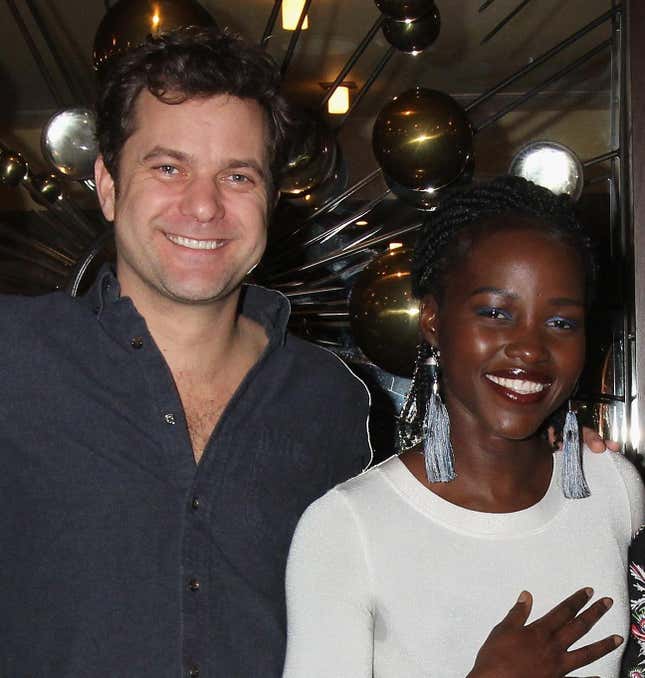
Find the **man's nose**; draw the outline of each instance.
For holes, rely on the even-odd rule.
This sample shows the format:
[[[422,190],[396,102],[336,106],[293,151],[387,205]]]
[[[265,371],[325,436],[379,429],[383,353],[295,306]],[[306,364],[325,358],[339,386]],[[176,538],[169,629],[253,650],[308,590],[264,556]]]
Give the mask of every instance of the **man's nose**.
[[[184,216],[192,218],[201,223],[205,223],[222,218],[225,212],[223,197],[216,180],[208,177],[194,177],[188,182],[183,193],[180,205],[180,211]]]

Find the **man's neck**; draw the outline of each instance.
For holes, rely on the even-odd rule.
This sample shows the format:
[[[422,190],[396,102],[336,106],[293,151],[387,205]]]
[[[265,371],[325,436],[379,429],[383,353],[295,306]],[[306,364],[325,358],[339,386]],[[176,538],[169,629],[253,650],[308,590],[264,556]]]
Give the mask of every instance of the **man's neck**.
[[[126,285],[122,287],[122,296],[129,296],[140,314],[144,317],[149,331],[163,355],[174,377],[181,375],[197,377],[204,381],[216,380],[222,366],[234,359],[239,352],[247,350],[248,342],[247,335],[260,329],[251,321],[238,317],[239,289],[222,299],[206,304],[195,304],[183,303],[162,296],[155,291],[129,289]]]

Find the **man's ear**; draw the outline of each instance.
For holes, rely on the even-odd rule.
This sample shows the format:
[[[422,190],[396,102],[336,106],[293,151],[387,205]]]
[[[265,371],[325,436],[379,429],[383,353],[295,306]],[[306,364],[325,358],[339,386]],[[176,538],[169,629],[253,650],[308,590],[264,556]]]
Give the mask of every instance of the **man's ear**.
[[[102,155],[99,155],[95,162],[95,178],[96,190],[101,209],[106,219],[111,222],[115,219],[115,186],[114,181],[104,163]]]
[[[425,341],[431,346],[436,347],[438,343],[439,319],[439,305],[433,295],[426,295],[420,302],[419,324],[421,333]]]

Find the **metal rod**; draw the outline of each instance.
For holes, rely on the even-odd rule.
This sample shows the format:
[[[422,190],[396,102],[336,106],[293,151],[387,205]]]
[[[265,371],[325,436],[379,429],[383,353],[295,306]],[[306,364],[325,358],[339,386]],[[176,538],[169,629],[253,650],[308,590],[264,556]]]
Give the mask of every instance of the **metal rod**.
[[[308,288],[298,287],[298,290],[305,289],[316,289],[320,286],[336,284],[338,280],[346,279],[363,270],[377,255],[371,250],[366,250],[365,253],[371,255],[364,260],[358,263],[350,264],[342,267],[332,273],[312,281],[308,281],[309,285],[314,286]],[[289,288],[288,283],[278,283],[274,286],[283,291]]]
[[[263,34],[260,43],[261,48],[265,49],[269,41],[272,36],[275,25],[277,18],[279,12],[282,4],[282,0],[275,0],[272,10],[270,14]]]
[[[608,39],[587,52],[579,58],[544,81],[510,103],[478,126],[475,131],[479,132],[492,124],[513,110],[543,91],[545,88],[564,77],[577,68],[604,50],[611,46],[612,40]]]
[[[284,58],[280,70],[281,77],[284,78],[293,56],[298,41],[302,31],[302,27],[308,11],[311,4],[312,0],[305,0],[296,28],[291,38]]]
[[[66,84],[73,99],[79,103],[86,103],[87,99],[84,93],[78,87],[77,80],[68,72],[65,61],[62,57],[55,42],[52,38],[51,34],[48,29],[42,14],[34,2],[34,0],[26,0],[27,6],[39,31],[57,66]]]
[[[617,150],[610,151],[604,154],[596,156],[590,159],[583,162],[583,167],[589,167],[606,161],[620,156],[620,149],[615,149]]]
[[[64,104],[54,80],[39,52],[37,47],[28,29],[13,0],[5,0],[22,35],[41,74],[45,83],[56,103],[57,107],[62,107]]]
[[[323,109],[332,95],[334,91],[347,75],[350,71],[356,62],[364,52],[378,31],[381,27],[385,20],[385,16],[382,13],[358,46],[327,91],[320,104],[320,108]]]
[[[336,292],[342,291],[346,292],[346,287],[342,286],[328,286],[330,287],[310,288],[299,288],[294,291],[288,291],[282,293],[289,298],[294,298],[300,296],[305,296]]]
[[[322,215],[332,211],[350,197],[381,175],[382,169],[378,168],[362,179],[351,186],[338,196],[333,197],[328,200],[317,210],[304,219],[302,225],[283,238],[283,242],[287,242],[301,233],[316,220]]]
[[[339,121],[336,127],[336,130],[340,129],[350,116],[356,109],[362,99],[369,90],[374,82],[380,74],[397,50],[394,47],[390,47],[385,54],[363,86],[358,92],[348,110]]]
[[[532,1],[530,0],[522,0],[522,2],[503,19],[483,38],[480,44],[482,45],[486,43],[491,39],[508,23],[522,10]]]
[[[478,10],[480,13],[487,9],[487,8],[495,2],[495,0],[485,0],[480,6]]]
[[[371,211],[376,206],[381,203],[390,192],[389,188],[383,195],[373,200],[365,205],[359,210],[343,220],[339,223],[314,236],[303,243],[299,243],[283,251],[269,263],[273,266],[278,262],[283,260],[293,254],[297,251],[301,251],[316,244],[325,242],[339,233],[347,227],[363,217]]]
[[[99,236],[85,256],[80,259],[77,263],[69,278],[66,288],[66,292],[73,297],[78,296],[79,290],[84,276],[93,261],[101,252],[106,244],[113,235],[113,228],[110,228]]]
[[[357,247],[346,250],[337,250],[317,260],[280,273],[273,278],[280,279],[311,270],[334,261],[345,258],[364,251],[373,246],[384,242],[393,238],[413,232],[420,228],[422,224],[413,224],[379,236],[364,242]]]
[[[346,200],[382,174],[381,168],[378,168],[362,179],[358,181],[351,186],[338,196],[331,198],[326,202],[314,213],[306,218],[304,222],[308,222],[321,215],[332,211]]]
[[[619,10],[617,7],[604,13],[586,25],[552,48],[533,60],[531,63],[517,71],[488,90],[479,96],[466,107],[464,111],[468,112],[477,106],[483,103],[503,89],[504,89],[520,78],[529,73],[556,55],[588,33],[596,28],[615,15]]]
[[[631,169],[629,152],[612,160],[612,167],[619,167],[619,200],[622,250],[623,250],[622,282],[625,310],[623,314],[623,360],[624,416],[626,436],[624,447],[625,452],[630,454],[635,451],[632,439],[632,398],[634,389],[633,370],[634,355],[631,353],[635,345],[627,339],[636,332],[634,312],[636,302],[635,293],[636,272],[634,266],[635,257],[633,246],[632,205]],[[631,141],[631,119],[628,100],[627,30],[625,14],[618,14],[613,22],[613,34],[615,38],[612,49],[612,60],[618,60],[618,82],[614,84],[612,95],[618,93],[618,149],[629,149]]]
[[[69,267],[73,265],[75,260],[61,251],[33,238],[17,233],[15,230],[0,222],[0,233],[4,233],[7,237],[19,244],[23,245],[36,251],[50,259],[54,260],[65,267]]]
[[[589,186],[613,179],[612,178],[612,174],[606,174],[587,180],[585,180],[584,185]]]
[[[349,312],[346,310],[327,310],[323,308],[307,308],[297,307],[292,309],[291,314],[293,316],[314,316],[318,318],[327,318],[341,320],[349,318]]]

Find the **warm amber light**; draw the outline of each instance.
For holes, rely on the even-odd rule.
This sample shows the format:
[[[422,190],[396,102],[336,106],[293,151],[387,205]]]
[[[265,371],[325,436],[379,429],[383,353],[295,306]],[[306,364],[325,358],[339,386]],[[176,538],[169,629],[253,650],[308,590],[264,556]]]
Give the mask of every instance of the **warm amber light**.
[[[151,19],[151,24],[153,33],[158,31],[161,20],[160,13],[158,4],[154,8],[154,13]]]
[[[403,247],[403,243],[399,242],[393,242],[389,243],[389,249],[390,251],[402,248]]]
[[[283,0],[282,5],[282,26],[284,30],[292,31],[296,30],[301,13],[305,3],[305,0]],[[308,16],[305,16],[302,26],[302,30],[308,30]]]
[[[328,101],[328,114],[345,114],[349,109],[349,88],[341,85],[336,88]]]

